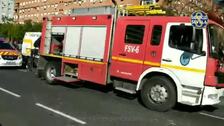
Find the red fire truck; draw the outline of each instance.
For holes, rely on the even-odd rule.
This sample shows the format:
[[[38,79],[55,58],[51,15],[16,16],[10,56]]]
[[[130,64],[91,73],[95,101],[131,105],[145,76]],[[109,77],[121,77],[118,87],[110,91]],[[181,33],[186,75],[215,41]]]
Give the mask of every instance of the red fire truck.
[[[81,80],[92,82],[96,84],[103,85],[113,84],[113,87],[117,90],[133,94],[139,93],[145,106],[151,109],[159,111],[166,111],[174,107],[176,103],[180,103],[193,106],[198,105],[210,105],[219,104],[221,95],[223,97],[224,79],[223,54],[224,50],[224,28],[213,21],[208,21],[207,28],[197,29],[191,25],[191,19],[187,17],[155,16],[134,16],[133,12],[131,17],[123,12],[122,14],[113,14],[109,13],[99,14],[82,14],[71,16],[56,16],[48,18],[44,18],[43,23],[42,35],[40,47],[40,56],[38,68],[38,73],[44,77],[48,83],[52,84],[58,81],[63,81],[69,83],[74,83]]]

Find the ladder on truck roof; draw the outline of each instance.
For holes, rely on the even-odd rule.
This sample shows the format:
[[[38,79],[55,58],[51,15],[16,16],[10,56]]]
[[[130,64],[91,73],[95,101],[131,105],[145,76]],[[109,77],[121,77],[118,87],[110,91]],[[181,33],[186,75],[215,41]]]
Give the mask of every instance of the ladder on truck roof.
[[[166,11],[163,11],[159,5],[157,4],[149,4],[145,5],[130,5],[122,6],[118,7],[118,11],[120,14],[118,15],[127,16],[141,16],[156,15],[165,15],[166,13]]]
[[[72,15],[94,15],[105,14],[109,14],[117,16],[138,16],[161,15],[165,15],[166,13],[166,11],[163,11],[159,5],[155,3],[154,4],[138,5],[129,5],[111,6],[104,6],[100,7],[86,8],[73,9],[72,11]]]
[[[108,14],[115,15],[116,10],[115,7],[111,6],[102,6],[100,7],[85,8],[77,8],[72,10],[72,15],[97,15]]]

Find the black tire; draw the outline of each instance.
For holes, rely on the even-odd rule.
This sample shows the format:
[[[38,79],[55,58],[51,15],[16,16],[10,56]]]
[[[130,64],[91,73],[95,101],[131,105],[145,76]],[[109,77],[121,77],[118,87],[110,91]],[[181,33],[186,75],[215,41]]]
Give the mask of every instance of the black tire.
[[[51,62],[47,63],[47,64],[44,71],[44,76],[46,80],[48,83],[54,85],[52,84],[56,84],[56,82],[54,78],[55,77],[61,76],[60,75],[60,65],[54,62]]]
[[[156,76],[148,79],[144,79],[142,82],[143,86],[141,90],[141,98],[144,105],[148,108],[152,110],[154,110],[162,112],[167,111],[174,107],[175,105],[177,100],[176,89],[174,86],[173,82],[167,78],[163,76]]]

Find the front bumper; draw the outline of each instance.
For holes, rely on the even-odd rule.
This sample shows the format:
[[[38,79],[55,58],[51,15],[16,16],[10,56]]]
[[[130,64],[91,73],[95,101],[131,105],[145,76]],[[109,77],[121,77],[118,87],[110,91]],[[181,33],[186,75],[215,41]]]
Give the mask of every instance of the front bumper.
[[[0,67],[4,67],[17,66],[22,66],[22,59],[10,60],[6,60],[0,59]]]
[[[224,97],[224,88],[220,88],[205,86],[202,99],[201,105],[212,105],[220,103],[220,98],[223,97]]]

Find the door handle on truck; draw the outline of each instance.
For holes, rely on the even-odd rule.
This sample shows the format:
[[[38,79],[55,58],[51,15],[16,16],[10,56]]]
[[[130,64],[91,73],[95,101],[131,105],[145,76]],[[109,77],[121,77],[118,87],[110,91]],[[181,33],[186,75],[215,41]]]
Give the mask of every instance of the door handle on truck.
[[[119,53],[120,56],[126,56],[126,54],[124,53]]]
[[[172,62],[172,60],[168,59],[162,59],[162,61],[168,62]]]

